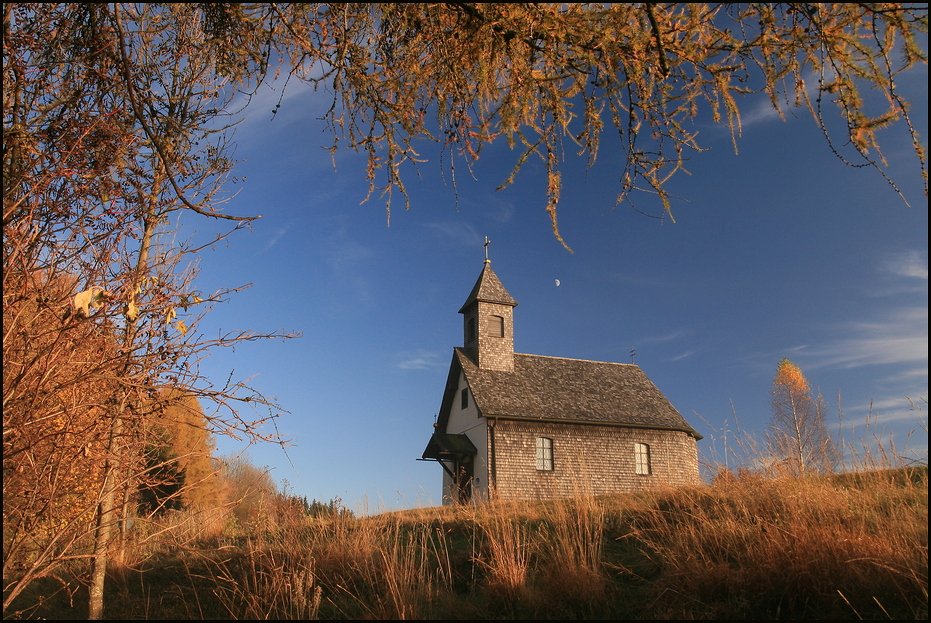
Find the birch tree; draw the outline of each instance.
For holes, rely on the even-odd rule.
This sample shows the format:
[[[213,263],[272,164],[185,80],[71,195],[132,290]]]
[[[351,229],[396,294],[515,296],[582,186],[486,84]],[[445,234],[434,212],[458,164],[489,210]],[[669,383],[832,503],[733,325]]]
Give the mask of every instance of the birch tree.
[[[825,404],[820,394],[815,395],[800,368],[784,357],[778,364],[772,390],[772,417],[768,439],[771,451],[787,468],[790,474],[800,476],[833,471],[837,460],[834,444],[825,424]]]

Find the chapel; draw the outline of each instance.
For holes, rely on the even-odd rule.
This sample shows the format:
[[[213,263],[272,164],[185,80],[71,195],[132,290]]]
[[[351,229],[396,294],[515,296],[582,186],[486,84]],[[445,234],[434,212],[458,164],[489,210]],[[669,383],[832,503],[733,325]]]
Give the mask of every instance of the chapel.
[[[433,433],[421,458],[438,462],[443,468],[443,504],[493,499],[548,499],[698,484],[697,440],[702,439],[637,365],[514,353],[514,308],[519,304],[504,287],[486,258],[482,271],[459,313],[463,315],[463,346],[455,348]]]

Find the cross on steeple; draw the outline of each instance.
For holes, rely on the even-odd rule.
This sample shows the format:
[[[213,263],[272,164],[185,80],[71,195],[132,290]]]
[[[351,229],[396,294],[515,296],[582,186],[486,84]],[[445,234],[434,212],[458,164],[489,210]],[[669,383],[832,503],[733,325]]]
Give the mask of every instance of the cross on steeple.
[[[490,260],[488,256],[488,247],[490,243],[490,241],[486,235],[485,237],[485,241],[483,246],[485,250],[485,258],[484,262],[486,263],[490,263]]]

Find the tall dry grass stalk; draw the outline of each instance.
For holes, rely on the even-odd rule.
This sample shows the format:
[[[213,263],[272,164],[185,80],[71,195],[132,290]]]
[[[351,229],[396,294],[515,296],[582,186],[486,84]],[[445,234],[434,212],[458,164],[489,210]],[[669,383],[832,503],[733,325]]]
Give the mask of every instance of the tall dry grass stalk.
[[[920,465],[928,466],[927,438],[928,434],[927,420],[924,414],[927,408],[927,400],[916,402],[906,397],[912,411],[917,412],[918,436],[919,443],[917,447],[911,446],[912,438],[916,436],[916,430],[910,431],[900,446],[874,411],[872,401],[864,420],[861,432],[857,432],[852,425],[849,430],[843,430],[842,415],[839,408],[839,444],[842,450],[844,462],[844,471],[853,472],[868,472]],[[922,447],[921,439],[926,441]]]
[[[476,525],[481,527],[482,545],[474,560],[485,570],[484,587],[493,596],[503,598],[506,602],[522,601],[530,598],[529,574],[530,570],[531,547],[535,540],[533,534],[526,523],[520,517],[509,511],[510,505],[489,504],[480,508],[475,517]]]
[[[602,596],[606,586],[606,577],[603,570],[603,552],[606,520],[604,508],[591,496],[581,496],[572,499],[555,501],[545,506],[544,521],[548,529],[541,540],[541,545],[545,554],[545,572],[542,576],[548,594],[584,601],[597,599]]]
[[[496,603],[503,602],[511,607],[520,606],[525,613],[545,611],[547,604],[569,601],[577,603],[600,599],[604,594],[607,584],[603,558],[606,518],[602,505],[592,496],[581,496],[576,498],[537,503],[496,502],[475,507],[471,519],[479,532],[480,542],[475,554],[475,561],[482,573],[480,582],[481,594]]]
[[[657,583],[667,597],[657,615],[670,618],[693,616],[722,618],[739,617],[750,610],[778,617],[812,616],[855,616],[862,611],[876,611],[876,607],[910,618],[927,612],[927,470],[921,481],[893,488],[882,483],[864,488],[837,486],[826,480],[800,479],[768,479],[745,471],[741,476],[718,479],[714,487],[681,489],[658,498],[654,507],[641,515],[639,538],[648,545],[666,570]]]
[[[443,530],[435,530],[430,523],[406,522],[395,516],[361,518],[341,517],[316,522],[246,547],[236,564],[222,563],[218,587],[231,618],[316,618],[323,609],[330,618],[409,619],[431,618],[433,605],[442,591],[448,591],[453,573]]]
[[[389,529],[387,542],[381,547],[376,563],[371,570],[377,583],[381,579],[385,598],[379,602],[379,618],[410,619],[429,618],[430,606],[438,593],[438,582],[449,576],[450,570],[439,566],[445,563],[433,555],[442,545],[437,545],[434,538],[444,539],[441,533],[435,535],[423,526],[404,528],[399,522],[393,522]]]
[[[147,559],[167,549],[182,549],[196,547],[210,539],[216,539],[222,534],[229,515],[229,509],[225,507],[176,510],[169,510],[150,517],[137,518],[133,520],[131,529],[127,531],[128,537],[121,545],[121,549],[114,554],[109,570],[123,577],[130,569],[139,569]]]
[[[305,552],[298,549],[249,549],[237,563],[221,563],[216,579],[217,585],[215,592],[231,619],[292,620],[317,620],[322,600],[322,588],[317,584],[313,559]]]

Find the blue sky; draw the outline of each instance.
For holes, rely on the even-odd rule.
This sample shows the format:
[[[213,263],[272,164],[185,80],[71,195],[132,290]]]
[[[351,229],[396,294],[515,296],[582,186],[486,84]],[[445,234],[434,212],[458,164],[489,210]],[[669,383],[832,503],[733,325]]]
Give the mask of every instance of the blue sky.
[[[433,148],[422,147],[428,162],[406,172],[411,209],[396,195],[389,228],[382,199],[366,197],[364,156],[339,152],[334,173],[320,116],[328,102],[325,95],[293,84],[274,121],[269,114],[278,96],[266,91],[256,100],[237,131],[238,193],[223,209],[234,215],[263,215],[251,228],[202,253],[197,287],[204,292],[250,283],[254,286],[215,308],[198,328],[208,336],[219,330],[301,331],[303,338],[244,344],[215,352],[201,367],[218,384],[233,372],[286,409],[276,425],[292,442],[286,453],[273,444],[252,446],[247,453],[297,494],[326,501],[339,496],[351,509],[372,511],[440,504],[441,468],[419,459],[430,435],[453,351],[462,341],[460,309],[482,268],[484,236],[489,237],[492,267],[519,305],[515,311],[515,347],[518,352],[627,363],[634,348],[636,362],[704,438],[698,445],[704,456],[723,460],[724,430],[735,431],[734,412],[742,430],[762,435],[770,417],[769,391],[778,361],[790,357],[828,400],[831,430],[837,429],[837,398],[840,393],[846,439],[861,437],[871,402],[874,427],[902,449],[915,453],[927,457],[927,354],[928,212],[915,155],[904,127],[880,133],[889,172],[912,205],[908,208],[875,170],[848,168],[833,155],[806,110],[780,120],[764,98],[748,102],[736,156],[727,130],[697,120],[698,140],[708,151],[693,155],[684,174],[673,181],[675,223],[647,217],[616,201],[621,153],[606,140],[591,171],[568,150],[558,222],[571,254],[554,238],[545,205],[545,173],[532,161],[513,186],[496,193],[515,156],[503,143],[483,152],[472,178],[458,166],[458,202]],[[927,70],[924,66],[901,78],[919,133],[927,135]],[[193,219],[182,230],[195,238],[221,230],[217,224]],[[638,197],[636,206],[655,215],[661,212],[653,197]],[[219,452],[230,453],[242,447],[219,437]]]

